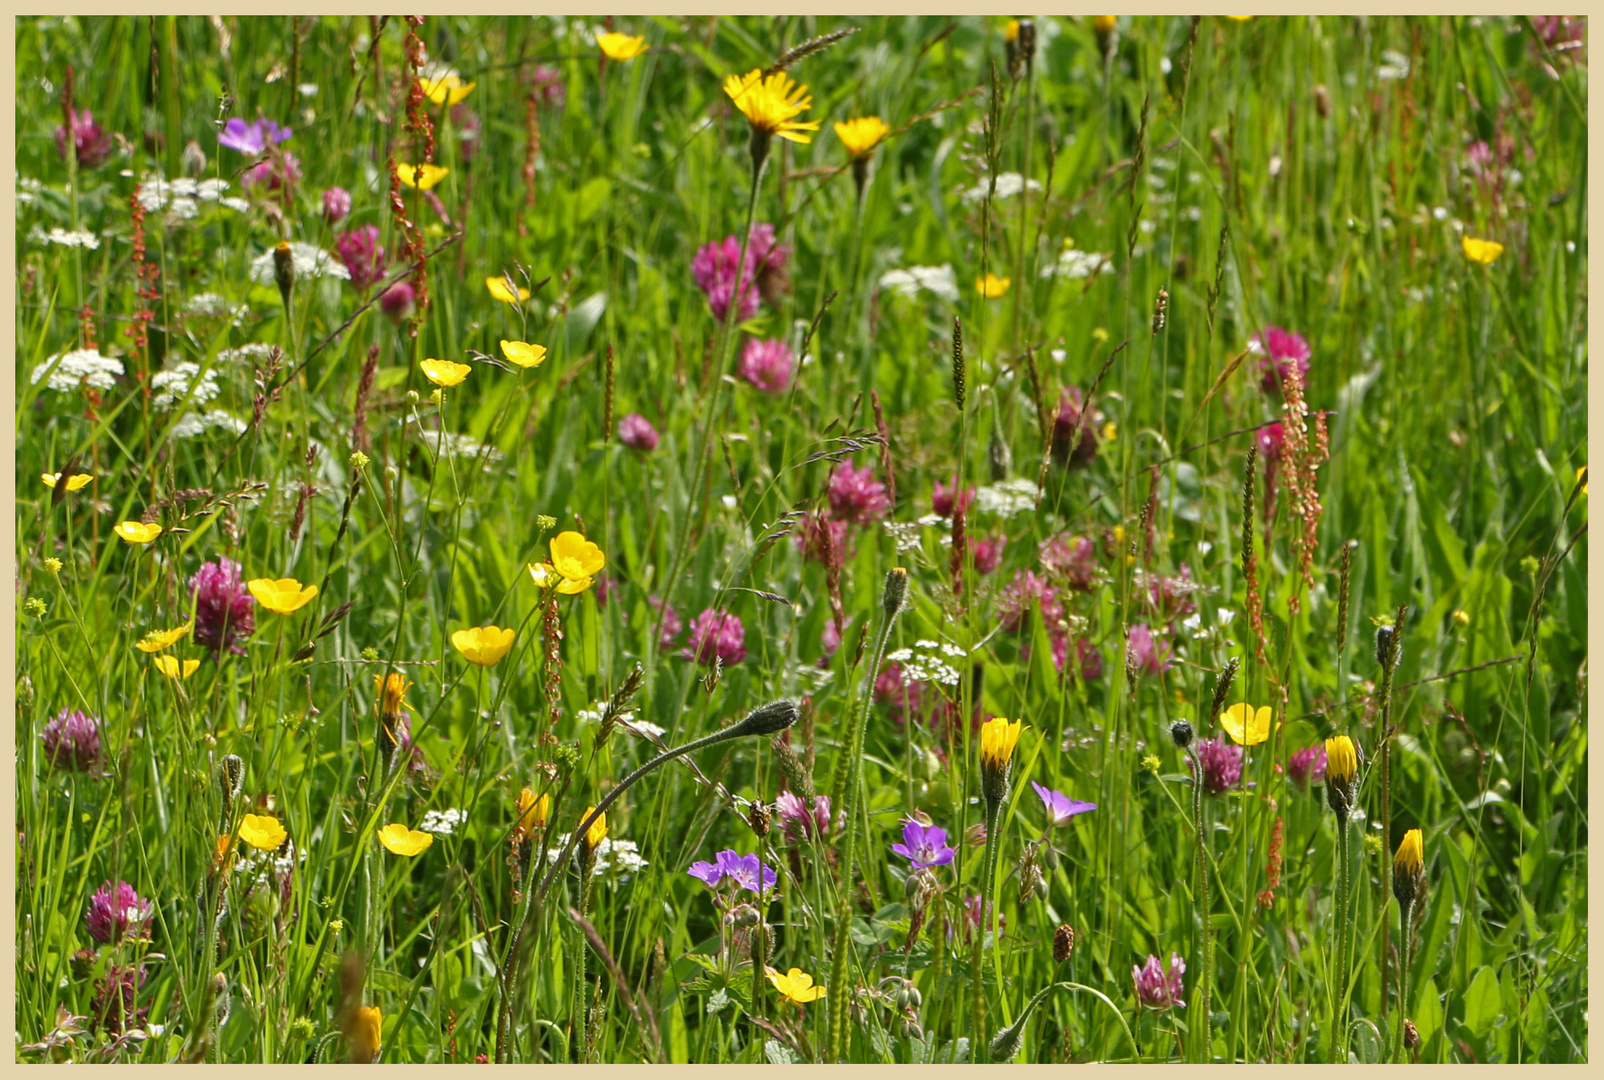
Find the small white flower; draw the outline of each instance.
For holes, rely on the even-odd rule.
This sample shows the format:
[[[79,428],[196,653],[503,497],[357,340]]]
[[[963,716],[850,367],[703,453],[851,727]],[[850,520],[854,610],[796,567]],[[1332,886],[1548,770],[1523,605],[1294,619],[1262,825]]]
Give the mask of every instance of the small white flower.
[[[972,203],[981,201],[991,193],[995,199],[1013,198],[1027,188],[1033,194],[1044,190],[1042,184],[1033,178],[1027,182],[1023,176],[1015,171],[997,175],[994,194],[989,180],[983,179],[972,188],[961,192],[961,198],[966,202]]]
[[[157,411],[168,411],[187,397],[191,405],[203,405],[215,398],[220,391],[215,381],[217,374],[215,369],[209,369],[202,377],[199,365],[185,360],[169,369],[156,373],[151,380],[152,389],[158,391],[151,403]]]
[[[1052,349],[1049,354],[1052,360],[1058,364],[1062,364],[1067,357],[1067,351],[1063,349]]]
[[[1220,626],[1224,627],[1229,625],[1236,615],[1236,611],[1222,608],[1217,610],[1216,615],[1217,620]]]
[[[925,528],[939,526],[943,526],[947,523],[947,519],[935,513],[931,513],[922,516],[916,520],[915,524]]]
[[[192,412],[185,413],[173,427],[172,439],[185,439],[197,436],[213,428],[224,429],[235,435],[243,433],[249,425],[223,410],[211,410],[204,414],[199,414]]]
[[[915,642],[915,647],[922,649],[934,649],[938,647],[938,642],[928,639],[920,639]]]
[[[666,733],[666,729],[656,724],[635,718],[631,715],[627,714],[620,718],[620,724],[627,730],[638,736],[650,739],[659,739]]]
[[[949,643],[942,643],[940,647],[941,651],[946,655],[955,658],[962,658],[967,655],[965,650],[959,647]]]
[[[1387,80],[1402,80],[1408,78],[1411,68],[1409,58],[1403,54],[1391,49],[1382,51],[1382,63],[1376,68],[1376,75],[1378,79]]]
[[[348,281],[351,275],[344,264],[331,253],[313,245],[300,242],[292,242],[290,246],[295,276],[298,281],[327,275]],[[270,249],[252,261],[249,274],[251,280],[260,284],[272,284],[275,280],[275,251]]]
[[[980,513],[1008,518],[1033,509],[1041,493],[1036,484],[1026,478],[1016,478],[976,489],[975,506]]]
[[[887,654],[885,658],[887,662],[901,663],[906,662],[912,659],[913,653],[911,649],[907,648],[901,648]]]
[[[879,288],[909,299],[916,297],[921,288],[950,303],[956,303],[959,298],[955,272],[950,264],[944,264],[938,267],[915,266],[886,272],[878,281]]]
[[[92,232],[85,230],[68,231],[58,227],[54,227],[42,238],[52,244],[70,247],[79,247],[91,250],[99,249],[100,242],[98,237]]]
[[[217,357],[218,364],[237,363],[253,366],[268,359],[277,347],[264,343],[249,343],[237,348],[220,350]]]
[[[447,836],[452,835],[456,826],[466,820],[466,812],[460,809],[453,808],[442,811],[438,810],[430,810],[426,812],[419,827],[421,831]]]
[[[1445,221],[1449,216],[1449,210],[1443,206],[1439,206],[1432,209],[1432,217],[1439,222]]]
[[[35,178],[19,176],[17,180],[17,200],[20,205],[34,202],[38,194],[43,188],[42,182]]]
[[[109,390],[115,387],[115,377],[124,374],[123,364],[115,359],[102,356],[97,349],[80,349],[61,354],[52,355],[36,367],[31,374],[30,383],[36,385],[49,372],[47,388],[59,392],[70,392],[85,383],[90,387],[101,390]]]
[[[1098,271],[1113,258],[1111,254],[1084,251],[1070,246],[1061,251],[1056,261],[1043,267],[1040,273],[1041,278],[1050,278],[1056,276],[1061,278],[1078,279],[1086,278]],[[1054,360],[1061,360],[1062,350],[1054,350]]]
[[[885,532],[893,538],[898,554],[906,553],[918,547],[920,542],[920,526],[916,523],[902,523],[885,520],[880,523]]]

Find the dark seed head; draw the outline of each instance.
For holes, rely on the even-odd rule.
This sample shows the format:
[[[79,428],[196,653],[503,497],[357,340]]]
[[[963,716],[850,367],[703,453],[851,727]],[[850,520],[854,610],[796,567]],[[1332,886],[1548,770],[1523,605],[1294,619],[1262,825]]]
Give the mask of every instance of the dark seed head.
[[[1075,941],[1075,934],[1073,928],[1067,924],[1060,924],[1055,931],[1053,941],[1053,956],[1055,961],[1062,962],[1068,958],[1074,947]]]
[[[1170,726],[1170,736],[1175,746],[1184,750],[1190,746],[1194,738],[1194,731],[1188,719],[1179,719]]]

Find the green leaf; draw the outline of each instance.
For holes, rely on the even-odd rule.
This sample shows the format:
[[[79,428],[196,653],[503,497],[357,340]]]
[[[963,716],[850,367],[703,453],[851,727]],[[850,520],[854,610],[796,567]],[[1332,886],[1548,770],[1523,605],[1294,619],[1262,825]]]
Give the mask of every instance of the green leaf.
[[[1530,996],[1521,1019],[1521,1028],[1522,1036],[1527,1045],[1528,1060],[1537,1060],[1548,1040],[1550,1007],[1548,997],[1545,990],[1539,987]]]
[[[770,1039],[765,1042],[764,1047],[765,1056],[769,1064],[775,1065],[799,1063],[799,1060],[793,1052],[782,1043],[774,1039]]]
[[[1478,972],[1465,995],[1464,1024],[1477,1039],[1485,1038],[1491,1032],[1494,1021],[1500,1012],[1500,997],[1497,977],[1492,967],[1483,967]]]
[[[1415,999],[1415,1005],[1410,1017],[1415,1024],[1421,1041],[1422,1060],[1428,1060],[1427,1056],[1433,1039],[1442,1028],[1443,1014],[1439,991],[1434,980],[1428,979],[1420,987]]]

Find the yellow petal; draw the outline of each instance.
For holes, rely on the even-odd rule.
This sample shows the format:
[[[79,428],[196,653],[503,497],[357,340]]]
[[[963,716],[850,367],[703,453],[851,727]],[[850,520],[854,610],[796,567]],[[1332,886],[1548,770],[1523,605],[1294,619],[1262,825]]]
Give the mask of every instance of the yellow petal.
[[[436,105],[456,105],[466,98],[475,87],[477,83],[463,83],[459,76],[451,73],[434,80],[419,80],[428,99]]]
[[[395,854],[409,857],[418,855],[432,844],[434,837],[431,833],[413,830],[401,823],[392,823],[379,829],[376,834],[381,843],[386,849]]]
[[[573,579],[563,579],[556,587],[556,591],[561,594],[570,595],[581,593],[590,587],[595,579],[588,577]]]
[[[515,630],[503,629],[492,626],[471,628],[457,631],[452,634],[452,644],[469,662],[482,666],[492,666],[501,660],[511,648],[515,637]]]
[[[155,524],[146,524],[135,521],[124,521],[114,526],[114,532],[127,543],[141,545],[149,543],[158,537],[163,531],[162,526]]]
[[[68,492],[75,492],[80,490],[93,480],[93,474],[81,473],[67,478],[65,487]],[[47,473],[41,475],[41,479],[48,488],[55,489],[60,479],[60,473]]]
[[[429,358],[420,362],[420,371],[432,382],[441,387],[454,387],[463,382],[472,370],[471,365],[455,363],[451,361]]]
[[[608,58],[617,61],[627,61],[641,54],[650,47],[641,36],[634,36],[613,32],[608,32],[597,36],[597,45]]]
[[[998,277],[990,272],[975,281],[978,294],[987,299],[993,299],[1000,298],[1008,292],[1011,285],[1011,279],[1006,277]]]
[[[396,167],[397,176],[402,184],[407,187],[425,191],[429,190],[449,173],[449,168],[428,163],[415,165],[410,163],[398,163]]]
[[[270,611],[279,614],[288,615],[298,610],[313,599],[318,594],[318,586],[310,585],[303,587],[299,581],[293,578],[277,579],[258,578],[250,580],[246,585],[257,602]]]
[[[147,633],[135,646],[139,650],[148,653],[159,653],[168,648],[187,635],[191,629],[191,625],[187,623],[178,627],[167,630],[153,630]]]
[[[500,342],[504,358],[509,362],[524,368],[538,367],[546,359],[547,349],[542,345],[504,339]],[[487,279],[492,282],[501,279]],[[491,291],[494,295],[494,286]]]
[[[287,831],[275,817],[268,815],[245,814],[240,821],[239,838],[259,850],[270,851],[278,849],[287,837]]]
[[[1499,257],[1504,250],[1503,245],[1494,241],[1479,239],[1464,235],[1462,239],[1462,247],[1465,255],[1472,261],[1482,265],[1489,265]]]
[[[522,287],[515,286],[506,275],[489,277],[485,278],[488,291],[494,299],[505,302],[512,303],[529,299],[531,295],[530,291]]]
[[[605,567],[605,556],[597,545],[576,531],[565,531],[552,539],[550,544],[551,564],[558,573],[570,580],[593,577]]]
[[[153,657],[153,662],[158,671],[170,678],[183,680],[193,675],[200,665],[200,661],[196,659],[188,659],[180,661],[177,657],[168,654],[164,654]]]

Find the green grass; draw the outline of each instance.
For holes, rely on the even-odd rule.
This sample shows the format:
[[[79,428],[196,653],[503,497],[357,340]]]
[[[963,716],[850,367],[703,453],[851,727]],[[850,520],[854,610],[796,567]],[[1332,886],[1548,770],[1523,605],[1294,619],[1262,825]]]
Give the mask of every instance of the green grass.
[[[403,18],[20,19],[17,27],[18,389],[17,1031],[23,1060],[344,1061],[355,1006],[381,1010],[381,1061],[612,1061],[974,1061],[1045,987],[1014,1056],[1020,1061],[1375,1061],[1392,1059],[1401,1010],[1418,1029],[1420,1062],[1587,1060],[1586,583],[1586,53],[1549,51],[1528,19],[1120,19],[1108,52],[1089,19],[1037,19],[1035,63],[1011,78],[1002,19],[617,19],[652,45],[636,60],[600,64],[590,30],[571,20],[430,17],[418,32],[430,55],[471,81],[477,140],[431,105],[443,211],[404,191],[427,261],[428,298],[410,334],[344,281],[299,279],[289,306],[249,266],[282,239],[333,250],[339,232],[376,224],[394,277],[406,240],[390,205],[386,160],[420,160],[407,120]],[[721,86],[810,37],[858,31],[791,66],[822,129],[809,145],[773,142],[754,207],[789,250],[788,280],[727,343],[690,271],[700,246],[741,232],[752,187],[748,126]],[[640,664],[633,714],[678,747],[781,697],[805,702],[785,763],[768,739],[727,741],[647,775],[607,811],[609,837],[634,842],[643,864],[599,874],[582,899],[571,872],[532,905],[514,831],[520,789],[551,794],[550,847],[658,746],[595,715]],[[1329,410],[1329,461],[1314,462],[1319,518],[1305,575],[1288,461],[1267,523],[1262,455],[1251,514],[1264,653],[1248,617],[1242,494],[1250,430],[1284,417],[1248,345],[1269,324],[1308,340],[1308,417]],[[292,577],[321,591],[292,616],[258,608],[244,654],[216,659],[190,636],[169,651],[201,665],[185,682],[160,676],[136,640],[192,618],[191,576],[222,556],[250,579]],[[1380,936],[1401,943],[1383,843],[1376,624],[1406,607],[1392,701],[1390,838],[1423,829],[1428,883],[1403,1007],[1385,1005]],[[1234,656],[1243,664],[1228,701],[1272,706],[1279,728],[1249,751],[1240,786],[1202,799],[1209,901],[1201,915],[1190,769],[1168,726],[1185,717],[1208,739],[1216,673]],[[1340,733],[1363,751],[1353,849],[1352,982],[1337,975],[1337,825],[1320,785],[1300,791],[1284,773],[1290,753]],[[801,510],[823,509],[838,461],[869,468],[895,492],[886,527],[853,525],[838,573],[798,551]],[[150,342],[138,348],[130,198],[146,173],[197,175],[190,145],[247,205],[145,215]],[[985,873],[979,732],[969,716],[1025,720],[996,834],[999,934],[976,935],[965,912]],[[886,643],[891,660],[946,644],[956,683],[924,682],[915,724],[870,688],[882,589],[893,566],[908,568],[908,600]],[[995,571],[952,565],[948,523],[918,524],[954,473],[965,486],[1046,485],[1012,514],[985,496],[967,510],[969,538],[1007,538]],[[858,821],[797,843],[749,824],[750,809],[803,779],[842,807],[846,778],[861,772]],[[286,123],[302,176],[285,197],[241,190],[249,155],[217,145],[222,119]],[[657,597],[686,622],[714,607],[743,621],[745,659],[711,670],[658,640]],[[525,572],[563,531],[582,532],[606,554],[605,588],[544,595]],[[721,914],[690,863],[755,850],[780,877],[758,907]],[[121,879],[154,903],[148,939],[96,945],[84,924],[94,891]],[[213,845],[245,812],[272,813],[289,831],[292,875],[258,853],[219,876]],[[85,346],[86,323],[125,374],[94,395],[29,382],[46,358]],[[1096,457],[1081,469],[1042,460],[1062,390],[1092,387]],[[374,679],[401,670],[421,766],[385,773]],[[71,169],[53,139],[69,64],[77,106],[118,139],[104,165]],[[102,760],[87,772],[51,765],[39,733],[64,708],[100,718]],[[735,376],[744,341],[809,335],[787,390],[767,395]],[[915,810],[947,830],[957,856],[921,882],[890,848]],[[830,122],[874,113],[899,132],[875,151],[861,200]],[[372,832],[453,808],[465,819],[415,858],[390,854]],[[1141,1008],[1130,967],[1181,955],[1186,1008]],[[150,380],[183,361],[216,373],[217,399],[159,410]],[[752,969],[754,922],[772,929],[761,960],[827,984],[824,999],[794,1005]],[[517,630],[510,653],[488,668],[465,663],[451,633],[489,624]],[[1092,540],[1095,582],[1076,590],[1040,549],[1060,535]],[[878,286],[890,270],[951,265],[958,299]],[[525,186],[531,77],[543,64],[567,101],[539,100],[535,188]],[[1169,644],[1167,671],[1127,669],[1125,636],[1140,623]],[[1057,590],[1003,630],[1006,586],[1027,569]],[[1149,588],[1186,567],[1196,611],[1150,612]],[[1098,807],[1049,830],[1032,780]],[[626,449],[607,422],[640,412],[662,433],[653,453]],[[137,1017],[106,1007],[106,972],[138,966]],[[417,365],[430,356],[473,365],[439,403]],[[515,306],[492,300],[483,279],[523,268],[535,297]],[[546,346],[540,368],[492,364],[505,337]],[[37,478],[73,463],[95,481],[57,501]],[[217,409],[245,427],[175,435],[180,415]],[[146,513],[166,530],[146,547],[124,543],[111,527]],[[354,408],[369,352],[378,359],[359,459]],[[1100,268],[1088,277],[1042,274],[1071,245]],[[320,194],[336,184],[352,192],[351,217],[330,228]],[[217,773],[231,753],[245,768],[240,799],[225,804]],[[282,349],[282,367],[222,355],[252,342]],[[1262,904],[1275,822],[1282,827],[1280,883]],[[1505,245],[1490,266],[1466,258],[1461,235]],[[964,406],[953,393],[954,319],[963,325]],[[988,195],[996,176],[1023,172],[1042,187]],[[842,751],[870,696],[858,771]],[[94,249],[50,243],[51,228],[95,233]],[[187,305],[208,292],[238,314],[200,317]],[[848,623],[832,656],[820,640],[837,607]],[[975,294],[984,272],[1012,279],[999,300]],[[1208,1012],[1201,1005],[1205,925],[1213,938]],[[1074,927],[1074,951],[1053,959],[1058,925]],[[855,883],[837,872],[853,831]],[[1082,678],[1077,640],[1102,667]]]

